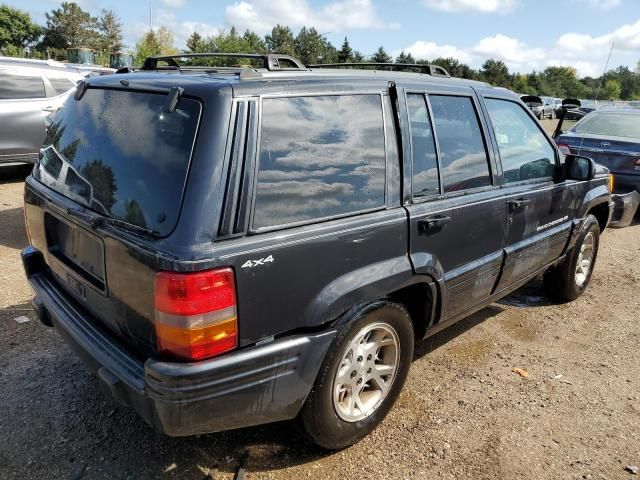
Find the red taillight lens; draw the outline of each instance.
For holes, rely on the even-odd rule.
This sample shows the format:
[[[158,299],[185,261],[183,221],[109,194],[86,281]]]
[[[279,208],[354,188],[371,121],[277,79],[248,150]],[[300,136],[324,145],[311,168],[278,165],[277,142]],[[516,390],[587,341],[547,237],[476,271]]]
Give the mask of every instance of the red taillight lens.
[[[187,360],[199,360],[215,356],[233,349],[237,347],[237,324],[236,295],[233,269],[225,268],[202,272],[188,273],[161,272],[156,275],[155,288],[156,331],[159,351]]]
[[[571,151],[568,145],[564,144],[558,144],[558,148],[561,154],[562,153],[564,155],[570,155],[571,153]]]

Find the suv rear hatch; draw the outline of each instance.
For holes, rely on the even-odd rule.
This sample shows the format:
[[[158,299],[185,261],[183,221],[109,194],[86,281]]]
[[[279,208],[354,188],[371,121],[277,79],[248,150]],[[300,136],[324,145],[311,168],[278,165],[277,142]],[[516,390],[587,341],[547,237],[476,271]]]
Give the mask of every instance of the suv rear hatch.
[[[31,244],[43,252],[53,277],[65,292],[79,302],[95,319],[142,353],[155,352],[153,290],[156,271],[147,259],[155,243],[170,235],[178,221],[202,109],[200,101],[190,98],[178,98],[176,89],[169,92],[151,92],[89,87],[77,101],[71,98],[51,120],[44,146],[25,191],[25,216]]]

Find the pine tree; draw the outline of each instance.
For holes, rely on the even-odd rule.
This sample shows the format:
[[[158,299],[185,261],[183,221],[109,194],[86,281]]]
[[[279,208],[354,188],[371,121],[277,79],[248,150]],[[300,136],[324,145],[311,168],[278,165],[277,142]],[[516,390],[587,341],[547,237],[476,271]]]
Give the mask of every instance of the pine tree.
[[[388,55],[382,46],[377,50],[377,52],[371,57],[371,61],[374,63],[388,63],[392,62],[392,58]]]
[[[338,63],[347,63],[353,61],[353,51],[348,41],[347,36],[345,38],[340,51],[338,53]]]
[[[193,53],[203,53],[203,39],[201,35],[197,32],[193,32],[187,40],[186,43],[188,50]]]

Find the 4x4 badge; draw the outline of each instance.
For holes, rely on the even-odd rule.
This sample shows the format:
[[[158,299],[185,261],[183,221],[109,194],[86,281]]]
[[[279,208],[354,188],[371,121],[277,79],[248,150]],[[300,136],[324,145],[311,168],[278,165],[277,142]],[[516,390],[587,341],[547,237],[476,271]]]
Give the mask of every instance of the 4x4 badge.
[[[254,260],[249,260],[244,263],[241,267],[242,268],[252,268],[258,266],[264,265],[268,263],[273,263],[274,259],[272,255],[270,255],[267,257]]]

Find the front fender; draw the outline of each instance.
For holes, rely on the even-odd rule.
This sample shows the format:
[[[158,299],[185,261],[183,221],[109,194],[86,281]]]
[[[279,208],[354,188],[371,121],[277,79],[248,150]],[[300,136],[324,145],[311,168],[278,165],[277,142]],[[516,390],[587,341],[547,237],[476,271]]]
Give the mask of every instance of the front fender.
[[[579,210],[580,214],[580,218],[584,218],[587,212],[593,208],[601,204],[609,204],[611,197],[611,195],[606,185],[599,185],[586,192],[584,199],[581,206]]]

